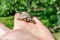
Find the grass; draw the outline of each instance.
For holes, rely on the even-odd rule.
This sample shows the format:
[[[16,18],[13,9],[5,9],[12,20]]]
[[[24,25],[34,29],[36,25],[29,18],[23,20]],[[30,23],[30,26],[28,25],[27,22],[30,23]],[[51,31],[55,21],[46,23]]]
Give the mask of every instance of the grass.
[[[0,22],[1,22],[7,26],[8,28],[12,29],[14,24],[14,16],[9,16],[11,17],[0,17]],[[58,36],[60,35],[60,32],[56,33],[53,33],[53,35],[55,39],[56,40],[58,40]]]
[[[55,39],[56,40],[60,40],[60,32],[56,32],[58,33],[53,33],[53,35]]]
[[[8,28],[12,29],[14,24],[14,19],[13,21],[14,17],[12,16],[8,17],[0,17],[0,22],[1,22],[7,26]]]

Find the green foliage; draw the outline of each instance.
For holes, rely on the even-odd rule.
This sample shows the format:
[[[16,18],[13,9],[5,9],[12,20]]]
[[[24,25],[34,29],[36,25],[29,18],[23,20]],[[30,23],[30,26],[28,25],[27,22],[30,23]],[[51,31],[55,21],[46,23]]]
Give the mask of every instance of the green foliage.
[[[52,9],[49,9],[49,8],[54,7],[52,8],[56,8],[57,4],[56,6],[57,3],[54,3],[58,1],[54,0],[31,0],[33,1],[29,0],[1,0],[0,3],[0,13],[1,11],[0,16],[5,16],[14,15],[14,13],[16,10],[19,11],[25,11],[29,12],[34,11],[42,11],[48,8],[48,10],[48,11]]]

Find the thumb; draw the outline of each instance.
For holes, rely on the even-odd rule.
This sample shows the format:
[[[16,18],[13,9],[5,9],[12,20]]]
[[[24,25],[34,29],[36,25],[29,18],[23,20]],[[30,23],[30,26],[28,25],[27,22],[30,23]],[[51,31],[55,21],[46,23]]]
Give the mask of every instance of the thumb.
[[[9,29],[4,25],[0,22],[0,36],[4,35],[5,33],[10,31],[10,29]]]

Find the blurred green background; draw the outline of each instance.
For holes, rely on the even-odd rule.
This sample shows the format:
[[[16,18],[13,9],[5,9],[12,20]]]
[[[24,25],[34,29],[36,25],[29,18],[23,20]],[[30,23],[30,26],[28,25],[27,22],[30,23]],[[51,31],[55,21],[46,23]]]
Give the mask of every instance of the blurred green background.
[[[24,11],[28,12],[31,16],[35,16],[38,17],[39,21],[40,19],[42,23],[50,30],[53,35],[55,39],[55,40],[59,40],[60,35],[59,37],[60,33],[60,28],[58,26],[58,18],[59,20],[58,15],[59,17],[58,13],[60,10],[60,0],[0,0],[0,22],[4,23],[8,28],[12,29],[14,24],[14,15],[16,11],[23,12]]]

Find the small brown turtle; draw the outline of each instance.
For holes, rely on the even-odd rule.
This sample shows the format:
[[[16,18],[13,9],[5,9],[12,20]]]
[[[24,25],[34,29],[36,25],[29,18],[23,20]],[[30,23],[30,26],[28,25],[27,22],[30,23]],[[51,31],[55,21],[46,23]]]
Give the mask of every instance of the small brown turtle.
[[[31,17],[27,12],[23,12],[19,15],[21,16],[17,19],[22,21],[23,20],[27,22],[30,22],[35,24],[36,23],[33,19],[33,17]]]

